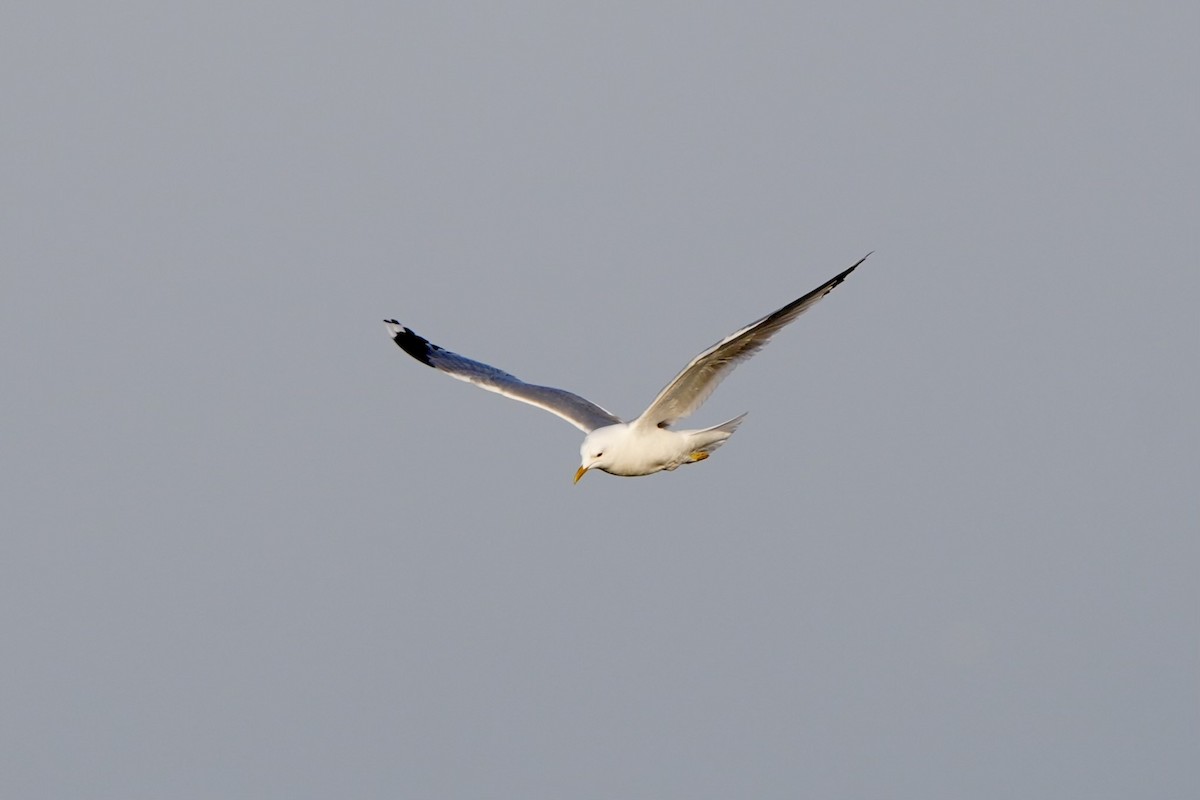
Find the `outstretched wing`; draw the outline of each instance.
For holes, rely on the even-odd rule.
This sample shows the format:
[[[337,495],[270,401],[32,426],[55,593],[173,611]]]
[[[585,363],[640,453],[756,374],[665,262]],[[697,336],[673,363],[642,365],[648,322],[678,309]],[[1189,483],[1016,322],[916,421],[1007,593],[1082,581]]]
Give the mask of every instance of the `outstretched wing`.
[[[699,408],[721,381],[740,362],[747,359],[760,350],[772,336],[815,304],[842,282],[867,256],[821,286],[785,306],[726,337],[697,356],[667,385],[634,424],[639,425],[665,427],[691,414]]]
[[[464,357],[433,344],[394,320],[384,320],[395,343],[408,354],[422,363],[439,370],[451,376],[505,396],[546,410],[564,419],[585,432],[621,422],[619,418],[594,403],[565,390],[525,383],[514,376],[494,367]]]

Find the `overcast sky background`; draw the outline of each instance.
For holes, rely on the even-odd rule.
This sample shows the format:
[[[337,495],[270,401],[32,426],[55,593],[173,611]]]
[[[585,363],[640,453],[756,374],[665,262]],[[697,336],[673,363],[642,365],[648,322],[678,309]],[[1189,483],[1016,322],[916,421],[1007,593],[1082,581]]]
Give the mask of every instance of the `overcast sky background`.
[[[0,569],[0,795],[6,798],[908,798],[1200,797],[1200,460],[1198,6],[1189,2],[432,4],[428,3],[15,3],[0,15],[3,403]],[[394,316],[439,344],[633,416],[704,346],[823,282],[872,249],[876,254],[828,298],[732,375],[691,422],[704,426],[750,411],[737,436],[706,463],[638,480],[591,474],[573,488],[580,433],[558,419],[435,374],[396,349],[379,320]]]

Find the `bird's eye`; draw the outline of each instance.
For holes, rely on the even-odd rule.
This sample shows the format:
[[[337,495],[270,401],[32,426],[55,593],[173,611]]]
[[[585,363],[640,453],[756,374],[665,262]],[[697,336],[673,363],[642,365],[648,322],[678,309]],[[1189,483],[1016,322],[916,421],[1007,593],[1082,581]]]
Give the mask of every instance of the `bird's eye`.
[[[603,452],[599,452],[594,456],[597,458],[601,457],[603,456]]]

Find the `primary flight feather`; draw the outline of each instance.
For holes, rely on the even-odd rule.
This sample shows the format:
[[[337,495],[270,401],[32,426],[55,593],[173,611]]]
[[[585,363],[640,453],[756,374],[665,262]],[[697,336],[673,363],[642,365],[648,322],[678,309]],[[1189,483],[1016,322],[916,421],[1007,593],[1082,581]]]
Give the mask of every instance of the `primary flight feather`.
[[[864,261],[866,257],[807,294],[722,339],[692,359],[638,418],[626,423],[607,410],[571,392],[552,387],[529,384],[504,371],[457,354],[435,345],[394,320],[384,320],[396,344],[416,360],[458,379],[549,411],[587,433],[581,447],[581,464],[575,475],[575,483],[591,468],[622,476],[646,475],[703,460],[731,436],[745,415],[707,429],[673,431],[668,426],[696,411],[731,369],[760,350],[772,336],[827,295]]]

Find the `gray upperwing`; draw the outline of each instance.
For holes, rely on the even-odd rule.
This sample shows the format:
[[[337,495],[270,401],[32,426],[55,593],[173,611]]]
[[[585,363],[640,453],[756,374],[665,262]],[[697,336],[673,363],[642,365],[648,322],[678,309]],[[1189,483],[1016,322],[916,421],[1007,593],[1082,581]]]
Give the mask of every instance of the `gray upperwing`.
[[[597,405],[573,393],[561,389],[527,383],[500,369],[465,357],[447,350],[430,342],[394,320],[385,320],[393,339],[398,346],[415,359],[455,378],[548,411],[569,422],[585,432],[621,422],[619,418]]]

